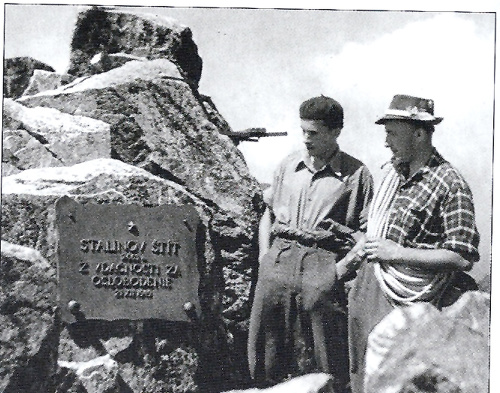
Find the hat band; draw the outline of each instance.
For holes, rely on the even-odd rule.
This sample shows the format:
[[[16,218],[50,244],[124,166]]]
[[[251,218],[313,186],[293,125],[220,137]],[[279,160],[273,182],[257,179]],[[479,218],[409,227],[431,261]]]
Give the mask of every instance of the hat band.
[[[420,111],[416,110],[414,111],[402,110],[392,109],[388,109],[385,114],[387,117],[387,115],[392,116],[399,116],[416,120],[427,121],[431,121],[436,119],[437,118],[427,112]]]

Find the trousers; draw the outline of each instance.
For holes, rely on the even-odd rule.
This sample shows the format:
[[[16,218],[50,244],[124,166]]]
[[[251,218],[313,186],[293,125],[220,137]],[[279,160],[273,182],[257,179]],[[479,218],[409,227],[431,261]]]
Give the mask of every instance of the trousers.
[[[259,384],[266,385],[280,382],[290,376],[296,376],[312,372],[325,372],[333,375],[335,392],[348,392],[349,375],[347,329],[347,300],[343,284],[337,281],[335,265],[339,254],[314,246],[306,246],[294,240],[275,238],[269,251],[261,261],[250,320],[248,344],[248,358],[251,377]]]

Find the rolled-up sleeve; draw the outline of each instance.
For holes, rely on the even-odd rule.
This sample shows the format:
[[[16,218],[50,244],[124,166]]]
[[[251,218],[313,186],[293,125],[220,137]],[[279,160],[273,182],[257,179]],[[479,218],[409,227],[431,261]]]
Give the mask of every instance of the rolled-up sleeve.
[[[374,185],[373,178],[371,174],[367,168],[364,165],[360,170],[360,188],[358,196],[359,221],[360,225],[360,230],[366,233],[368,217],[368,213],[369,207],[373,197],[374,189]]]
[[[475,222],[475,214],[472,194],[468,186],[463,182],[456,181],[452,185],[442,206],[442,213],[444,229],[444,240],[442,247],[458,253],[470,262],[477,262],[479,259],[479,253],[478,249],[479,243],[479,234]]]

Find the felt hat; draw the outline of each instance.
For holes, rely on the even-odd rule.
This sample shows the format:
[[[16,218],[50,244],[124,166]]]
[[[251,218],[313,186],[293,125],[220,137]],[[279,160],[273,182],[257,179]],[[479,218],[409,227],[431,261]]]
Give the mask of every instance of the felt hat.
[[[374,123],[379,124],[385,124],[386,121],[391,120],[406,120],[430,123],[434,125],[440,123],[444,118],[434,116],[434,101],[431,99],[427,99],[406,95],[395,95],[389,107],[383,116]]]

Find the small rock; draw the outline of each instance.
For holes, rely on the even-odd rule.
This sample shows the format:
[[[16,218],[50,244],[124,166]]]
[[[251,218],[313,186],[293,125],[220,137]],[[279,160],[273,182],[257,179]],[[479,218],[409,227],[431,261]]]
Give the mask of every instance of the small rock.
[[[333,378],[330,374],[322,373],[313,373],[297,377],[268,388],[262,389],[233,390],[225,393],[326,393],[333,392],[332,388]]]
[[[17,98],[21,96],[26,89],[35,70],[39,69],[51,72],[54,72],[54,69],[45,63],[29,57],[16,57],[12,58],[4,59],[4,74],[3,78],[4,84],[3,96],[7,98]]]
[[[418,304],[405,308],[396,309],[378,324],[370,334],[367,352],[367,371],[365,386],[367,393],[389,392],[394,393],[479,393],[488,393],[489,369],[489,330],[490,298],[488,293],[477,291],[464,293],[457,302],[440,312],[429,304]]]
[[[41,92],[52,90],[54,90],[74,80],[76,77],[70,75],[57,73],[44,70],[36,69],[33,74],[29,82],[28,86],[22,95],[34,95]]]

